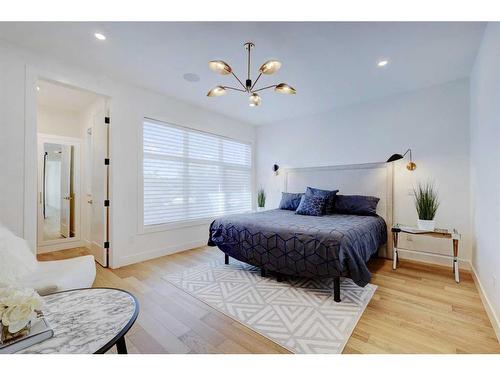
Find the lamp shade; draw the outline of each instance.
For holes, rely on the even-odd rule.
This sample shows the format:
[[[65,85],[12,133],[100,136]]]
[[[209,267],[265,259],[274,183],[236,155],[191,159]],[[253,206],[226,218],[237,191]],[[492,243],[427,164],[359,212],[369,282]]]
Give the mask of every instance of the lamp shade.
[[[254,93],[252,93],[249,98],[249,106],[254,107],[259,106],[261,103],[261,98],[258,94]]]
[[[269,60],[264,63],[259,69],[260,73],[269,75],[274,73],[280,69],[282,65],[283,64],[279,61],[275,60]]]
[[[391,156],[390,157],[387,161],[387,163],[399,160],[403,158],[403,155],[399,154],[396,153]]]
[[[214,71],[220,74],[225,75],[231,74],[232,70],[232,68],[225,62],[221,60],[214,60],[209,62],[209,68]]]
[[[227,93],[225,88],[222,86],[217,86],[213,88],[207,93],[208,98],[209,97],[213,97],[225,95]]]
[[[296,92],[296,90],[292,87],[285,83],[281,83],[275,86],[275,92],[285,94],[295,94]]]

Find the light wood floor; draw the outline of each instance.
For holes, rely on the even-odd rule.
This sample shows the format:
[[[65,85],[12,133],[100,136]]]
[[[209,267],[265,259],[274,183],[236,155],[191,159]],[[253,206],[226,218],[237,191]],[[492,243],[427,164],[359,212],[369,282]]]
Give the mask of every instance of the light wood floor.
[[[368,264],[373,274],[371,282],[379,287],[362,316],[345,348],[343,353],[500,353],[500,347],[469,272],[461,271],[461,284],[454,283],[451,269],[406,261],[401,261],[398,271],[392,271],[390,261],[377,258]],[[130,291],[139,299],[141,308],[138,320],[126,337],[130,353],[287,353],[287,350],[249,329],[161,279],[162,275],[206,262],[210,258],[222,258],[222,254],[218,249],[205,247],[159,258],[114,270],[97,267],[97,276],[94,286],[116,287]],[[84,247],[39,255],[40,260],[62,259],[86,254]]]

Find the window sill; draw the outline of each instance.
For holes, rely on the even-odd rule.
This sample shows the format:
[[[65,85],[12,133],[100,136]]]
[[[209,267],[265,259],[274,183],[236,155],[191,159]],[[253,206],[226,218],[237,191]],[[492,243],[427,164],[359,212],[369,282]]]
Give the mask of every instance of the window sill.
[[[219,217],[225,216],[223,215],[221,216],[217,216],[199,219],[195,219],[191,220],[183,221],[161,224],[154,225],[144,226],[139,227],[138,233],[139,235],[144,234],[159,232],[167,231],[171,230],[204,225],[209,225],[213,221]],[[248,210],[240,213],[246,213],[257,212],[253,210]]]
[[[210,224],[215,218],[205,218],[203,219],[199,219],[184,221],[161,224],[145,226],[139,228],[139,234],[145,234],[166,231],[177,229],[185,228]]]

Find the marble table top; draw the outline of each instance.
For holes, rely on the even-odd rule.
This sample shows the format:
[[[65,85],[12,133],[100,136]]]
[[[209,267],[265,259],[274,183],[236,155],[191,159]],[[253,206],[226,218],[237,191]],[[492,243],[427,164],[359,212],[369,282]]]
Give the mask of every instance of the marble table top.
[[[123,336],[134,322],[138,313],[138,306],[134,297],[127,292],[115,289],[99,288],[89,288],[62,292],[44,296],[45,306],[43,310],[47,322],[55,333],[52,338],[18,352],[28,354],[42,353],[91,354],[103,349],[108,344],[119,337]]]

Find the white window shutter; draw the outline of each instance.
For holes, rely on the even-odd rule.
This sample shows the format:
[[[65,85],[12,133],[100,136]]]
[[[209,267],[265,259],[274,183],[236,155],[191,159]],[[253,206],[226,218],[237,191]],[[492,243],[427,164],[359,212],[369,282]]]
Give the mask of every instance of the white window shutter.
[[[249,144],[211,134],[196,131],[146,119],[143,124],[143,158],[144,226],[149,226],[217,217],[223,215],[243,212],[251,210],[252,198],[252,150]]]

